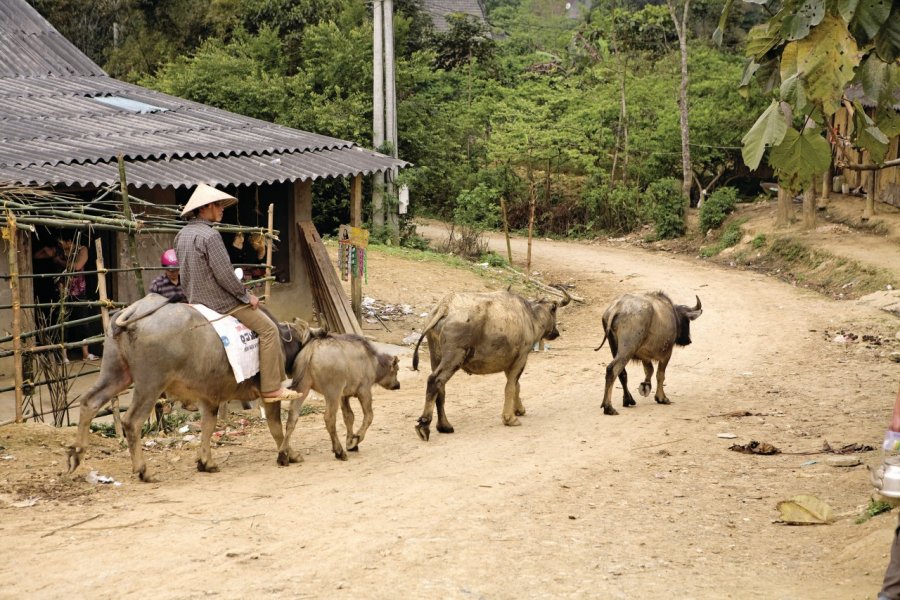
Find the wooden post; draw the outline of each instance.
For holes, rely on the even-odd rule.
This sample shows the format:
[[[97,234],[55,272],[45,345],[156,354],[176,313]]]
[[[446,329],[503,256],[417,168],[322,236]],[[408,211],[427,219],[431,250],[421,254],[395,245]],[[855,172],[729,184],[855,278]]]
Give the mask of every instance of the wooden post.
[[[98,294],[102,303],[101,308],[101,315],[104,335],[106,334],[109,324],[109,311],[107,305],[108,299],[106,283],[105,264],[103,256],[102,246],[100,238],[95,238],[96,260],[96,269],[98,272]],[[119,398],[117,394],[110,400],[110,409],[113,415],[114,427],[117,439],[124,439],[124,435],[121,420],[119,406]]]
[[[530,163],[528,168],[529,188],[530,198],[529,215],[528,238],[527,250],[526,267],[525,271],[526,275],[530,277],[531,273],[532,243],[536,201],[536,193]]]
[[[876,178],[879,172],[878,170],[872,170],[869,174],[869,178],[867,182],[865,205],[864,212],[862,218],[864,221],[874,217],[875,211]]]
[[[501,205],[501,212],[502,216],[504,233],[505,237],[509,264],[512,266],[513,262],[509,232],[507,210],[505,198],[502,195],[500,199]]]
[[[8,246],[8,253],[10,284],[13,311],[12,320],[12,327],[14,359],[15,407],[15,423],[23,423],[24,395],[22,366],[22,350],[20,314],[21,310],[20,304],[18,262],[17,257],[17,238],[16,221],[12,211],[7,210],[7,229],[4,236],[7,240]]]
[[[270,203],[268,209],[268,232],[266,252],[266,278],[264,289],[264,297],[266,302],[269,302],[271,297],[271,281],[270,279],[272,271],[273,238],[274,224],[274,203]]]
[[[361,175],[355,175],[352,180],[351,187],[350,216],[350,223],[351,227],[361,227]],[[362,300],[361,281],[359,275],[359,269],[351,269],[351,302],[352,310],[357,320],[361,323],[361,304]]]
[[[141,271],[138,269],[139,265],[135,235],[133,227],[134,223],[133,215],[130,206],[130,202],[127,187],[124,158],[122,154],[118,154],[118,167],[120,179],[120,186],[123,205],[123,212],[126,220],[132,222],[132,227],[129,227],[128,236],[129,249],[132,267],[136,269],[135,274],[136,283],[139,297],[143,297],[145,293]]]

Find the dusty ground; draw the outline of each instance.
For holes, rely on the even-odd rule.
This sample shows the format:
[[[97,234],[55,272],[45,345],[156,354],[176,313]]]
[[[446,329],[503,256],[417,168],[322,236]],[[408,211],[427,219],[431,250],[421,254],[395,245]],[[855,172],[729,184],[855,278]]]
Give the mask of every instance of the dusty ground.
[[[896,516],[892,513],[855,524],[873,494],[865,467],[838,468],[827,465],[822,443],[879,445],[897,392],[900,369],[887,356],[900,348],[900,319],[856,301],[834,301],[766,276],[663,253],[611,245],[537,241],[534,262],[544,281],[572,283],[587,302],[560,311],[561,337],[531,357],[521,384],[527,413],[520,428],[501,425],[503,376],[474,377],[458,374],[448,385],[447,413],[457,432],[420,442],[412,427],[421,411],[428,368],[413,373],[406,351],[399,392],[376,391],[376,420],[359,452],[343,463],[334,460],[320,414],[303,417],[295,439],[306,451],[305,463],[280,469],[267,431],[250,412],[233,414],[234,433],[214,451],[223,470],[215,475],[195,472],[190,444],[147,450],[159,483],[141,484],[132,477],[126,451],[98,436],[75,479],[64,475],[65,448],[75,433],[34,424],[0,428],[0,533],[5,551],[0,566],[0,597],[235,598],[262,596],[285,598],[873,598],[880,584]],[[599,409],[608,350],[592,351],[601,340],[600,315],[609,301],[622,291],[664,289],[679,303],[701,297],[705,313],[693,324],[693,345],[675,352],[666,384],[673,405],[663,407],[636,395],[639,368],[630,367],[637,407],[608,418]],[[373,251],[365,294],[385,303],[408,303],[413,311],[402,321],[368,324],[368,332],[382,341],[400,342],[445,291],[499,289],[507,285],[505,276],[481,274]],[[777,524],[776,503],[799,494],[813,494],[832,506],[838,518],[832,525],[793,527]],[[758,457],[728,451],[728,446],[753,440],[774,443],[784,454]],[[123,485],[89,485],[83,476],[94,469]],[[860,336],[857,342],[833,342],[840,330]],[[880,452],[860,453],[864,463],[877,464]],[[514,240],[516,259],[524,256],[525,242]],[[865,333],[884,341],[879,345],[860,341]],[[744,418],[720,416],[735,411],[755,413]]]

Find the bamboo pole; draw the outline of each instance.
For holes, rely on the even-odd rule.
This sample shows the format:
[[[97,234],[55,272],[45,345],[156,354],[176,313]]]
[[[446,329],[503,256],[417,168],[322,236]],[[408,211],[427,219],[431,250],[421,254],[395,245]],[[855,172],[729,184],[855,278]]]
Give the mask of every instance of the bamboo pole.
[[[123,213],[128,221],[134,222],[133,215],[131,210],[127,187],[124,158],[122,154],[118,155],[118,167],[120,179],[121,190],[121,194],[123,205]],[[133,230],[129,230],[128,235],[128,244],[131,261],[134,268],[138,268],[139,264],[137,252],[136,238]],[[142,278],[139,272],[136,272],[135,279],[138,292],[140,297],[146,296]]]
[[[109,328],[109,312],[106,304],[108,300],[105,274],[98,277],[98,291],[101,302],[101,314],[104,336]],[[117,439],[123,439],[124,437],[119,408],[119,400],[118,393],[111,398],[111,407],[114,423],[114,428]],[[95,241],[96,255],[96,267],[99,272],[103,272],[105,268],[102,245],[101,241],[98,237]]]
[[[264,297],[266,302],[269,303],[271,296],[272,272],[273,238],[272,234],[274,227],[274,203],[270,203],[268,209],[268,235],[266,239],[266,260],[265,267],[266,279],[264,289]]]
[[[15,392],[15,418],[17,423],[23,423],[23,407],[24,401],[22,363],[20,328],[20,303],[18,279],[18,265],[16,241],[17,237],[15,216],[8,209],[7,214],[8,226],[4,236],[9,246],[8,253],[10,280],[10,286],[13,308],[12,328],[13,340]]]
[[[509,264],[512,265],[513,263],[508,223],[508,215],[505,197],[501,196],[500,200],[501,204],[501,211],[503,224],[503,228],[506,242],[507,251]]]

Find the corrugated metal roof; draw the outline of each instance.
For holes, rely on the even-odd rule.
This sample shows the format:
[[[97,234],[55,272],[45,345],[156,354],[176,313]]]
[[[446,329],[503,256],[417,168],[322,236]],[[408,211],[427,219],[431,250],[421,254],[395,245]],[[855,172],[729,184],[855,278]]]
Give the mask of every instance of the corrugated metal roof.
[[[480,0],[424,0],[423,5],[424,11],[431,16],[433,22],[436,30],[440,32],[445,32],[449,30],[449,25],[445,16],[452,14],[465,14],[474,17],[483,23],[486,23],[486,13],[483,5]]]
[[[219,157],[177,158],[170,160],[129,161],[126,165],[126,175],[129,186],[191,188],[199,182],[214,186],[225,185],[257,185],[302,180],[370,174],[392,168],[403,168],[409,164],[356,146],[327,150]],[[25,167],[0,166],[0,182],[38,186],[60,185],[68,187],[92,187],[115,184],[119,178],[117,162],[105,161],[99,163],[44,165],[33,165]]]
[[[140,186],[191,186],[199,182],[242,185],[365,174],[409,164],[358,147],[355,143],[299,130],[232,113],[110,78],[23,0],[0,0],[0,179],[25,184],[95,186],[117,181],[116,157],[121,154],[126,158],[129,183]],[[159,107],[166,110],[141,114],[129,109],[132,102]],[[96,98],[121,98],[127,102],[100,103]]]

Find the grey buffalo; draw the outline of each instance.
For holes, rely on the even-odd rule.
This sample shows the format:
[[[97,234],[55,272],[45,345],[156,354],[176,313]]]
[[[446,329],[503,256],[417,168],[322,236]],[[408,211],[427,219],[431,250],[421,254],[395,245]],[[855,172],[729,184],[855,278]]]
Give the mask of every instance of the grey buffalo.
[[[324,396],[326,401],[325,424],[332,441],[334,456],[341,460],[347,460],[347,455],[338,438],[336,431],[336,414],[339,405],[342,412],[346,429],[347,450],[356,452],[373,420],[372,397],[371,387],[376,384],[390,390],[399,390],[397,358],[377,350],[371,342],[357,335],[346,334],[328,335],[324,337],[313,337],[297,356],[293,366],[293,387],[303,394],[303,398],[292,403],[285,430],[285,437],[290,438],[298,416],[300,405],[312,389]],[[357,397],[363,409],[363,423],[358,431],[353,432],[354,414],[349,403],[349,397]]]
[[[608,415],[619,414],[612,406],[611,399],[613,383],[618,376],[623,389],[623,406],[634,406],[635,402],[627,387],[626,363],[630,360],[640,361],[644,368],[645,378],[639,387],[640,395],[647,397],[652,389],[651,380],[654,371],[652,361],[657,361],[657,386],[655,397],[656,403],[671,404],[664,391],[665,371],[675,345],[684,346],[691,344],[690,323],[702,314],[702,307],[698,296],[695,307],[674,304],[662,291],[637,295],[625,294],[614,300],[604,313],[602,319],[604,338],[597,350],[608,340],[613,359],[606,367],[605,390],[602,404],[604,413]]]
[[[432,372],[428,378],[424,411],[415,428],[420,438],[426,442],[430,436],[430,425],[435,405],[438,412],[437,431],[451,434],[454,430],[447,419],[445,411],[445,384],[459,368],[469,374],[487,374],[505,372],[507,379],[502,419],[504,424],[510,426],[521,425],[517,417],[526,414],[519,395],[519,380],[535,343],[542,339],[553,340],[559,336],[557,325],[557,308],[570,303],[570,295],[563,289],[564,300],[560,302],[545,300],[529,300],[515,293],[507,291],[488,293],[452,293],[445,296],[431,314],[422,336],[416,344],[413,357],[413,369],[418,369],[418,352],[422,339],[427,337],[429,347]]]
[[[76,443],[69,449],[69,470],[74,471],[80,463],[88,443],[89,426],[99,409],[133,383],[134,388],[132,401],[122,420],[134,471],[142,481],[150,481],[140,442],[140,429],[163,392],[175,398],[195,401],[201,412],[201,438],[197,466],[199,471],[217,471],[211,456],[210,440],[215,427],[218,404],[232,400],[253,400],[260,396],[257,376],[237,384],[218,334],[205,317],[187,304],[173,303],[156,294],[149,294],[116,315],[105,332],[104,349],[99,379],[82,399]],[[265,410],[268,424],[279,451],[278,463],[284,465],[302,460],[299,453],[291,450],[288,437],[282,435],[280,403],[265,403]],[[288,371],[304,341],[299,331],[290,325],[280,324]]]

